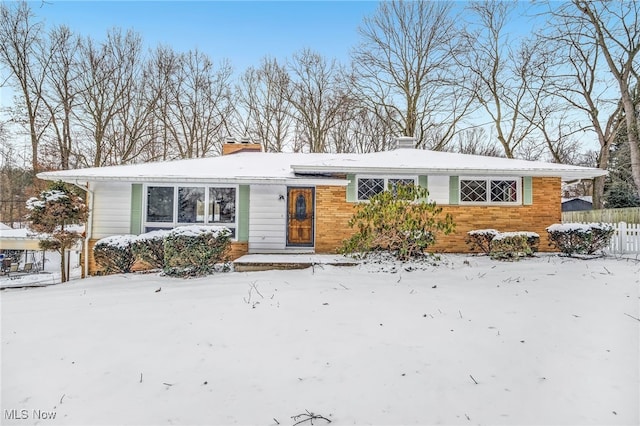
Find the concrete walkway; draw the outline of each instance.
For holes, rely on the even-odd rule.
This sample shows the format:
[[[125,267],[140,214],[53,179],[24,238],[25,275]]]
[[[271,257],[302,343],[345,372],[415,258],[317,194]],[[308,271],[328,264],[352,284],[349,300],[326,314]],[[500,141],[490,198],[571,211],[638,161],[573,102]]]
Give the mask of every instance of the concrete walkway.
[[[322,254],[249,254],[236,259],[233,263],[235,271],[240,272],[255,271],[276,270],[303,269],[317,265],[348,266],[354,266],[359,263],[357,260],[340,255]]]

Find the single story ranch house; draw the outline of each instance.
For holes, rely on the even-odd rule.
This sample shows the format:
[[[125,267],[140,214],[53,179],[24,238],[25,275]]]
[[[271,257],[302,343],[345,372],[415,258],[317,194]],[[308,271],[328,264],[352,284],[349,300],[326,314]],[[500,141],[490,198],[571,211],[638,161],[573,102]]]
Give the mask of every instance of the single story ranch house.
[[[561,221],[561,182],[592,178],[606,174],[604,170],[559,164],[414,149],[412,138],[398,138],[396,149],[366,154],[264,153],[258,143],[225,143],[222,156],[217,157],[38,173],[40,179],[71,183],[86,189],[90,215],[86,228],[86,253],[91,272],[96,272],[91,249],[97,240],[109,236],[124,234],[137,234],[189,224],[225,225],[233,232],[233,241],[230,256],[234,259],[248,253],[333,253],[353,231],[348,225],[355,206],[394,183],[413,183],[427,188],[431,199],[453,216],[456,226],[455,234],[440,237],[433,250],[443,252],[468,252],[465,236],[468,230],[493,228],[503,231],[532,231],[541,235],[540,250],[548,249],[545,227]]]

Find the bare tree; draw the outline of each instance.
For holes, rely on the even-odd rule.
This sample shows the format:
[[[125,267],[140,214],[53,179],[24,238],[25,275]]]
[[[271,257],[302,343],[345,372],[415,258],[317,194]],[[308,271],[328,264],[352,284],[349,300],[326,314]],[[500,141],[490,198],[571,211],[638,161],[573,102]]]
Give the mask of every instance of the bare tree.
[[[330,149],[327,138],[330,130],[346,119],[345,110],[351,104],[351,100],[344,85],[344,71],[335,60],[327,61],[323,56],[308,49],[295,53],[289,65],[292,81],[288,99],[294,109],[294,116],[297,123],[298,134],[310,152],[326,152]]]
[[[592,32],[596,43],[608,67],[610,73],[616,81],[624,114],[630,151],[632,175],[639,195],[640,195],[640,139],[638,134],[639,122],[637,107],[634,103],[633,98],[634,83],[638,82],[638,70],[640,66],[639,54],[640,50],[640,22],[638,14],[640,7],[640,2],[633,0],[620,2],[572,0],[572,4],[575,8],[573,14],[582,27]]]
[[[366,102],[373,113],[384,114],[383,121],[393,122],[393,131],[418,138],[418,146],[430,145],[433,149],[443,148],[454,136],[456,127],[468,112],[470,98],[453,83],[466,78],[461,69],[455,65],[457,28],[452,13],[451,2],[423,2],[395,1],[381,2],[374,15],[366,18],[359,30],[361,41],[352,53],[356,77],[354,81],[355,90],[359,92],[361,100]],[[441,139],[427,142],[426,138],[433,126],[444,126],[438,132]]]
[[[608,73],[606,63],[595,27],[586,23],[580,11],[572,4],[565,4],[557,8],[552,4],[550,11],[550,24],[554,31],[542,35],[541,40],[556,54],[549,57],[555,68],[548,91],[548,95],[564,102],[569,110],[581,114],[588,120],[589,126],[580,128],[576,126],[575,130],[588,130],[594,132],[600,145],[596,159],[596,167],[607,170],[609,163],[610,153],[620,127],[625,122],[622,120],[623,106],[616,95],[615,82],[602,77]],[[605,183],[605,177],[594,178],[593,191],[593,203],[595,208],[602,208]]]
[[[365,105],[360,105],[352,114],[352,118],[350,122],[349,134],[351,139],[351,145],[353,152],[358,152],[363,153],[384,151],[391,148],[397,133],[393,131],[392,117],[390,117],[380,111],[373,111]]]
[[[217,70],[208,55],[196,50],[178,56],[177,66],[173,69],[166,86],[167,94],[166,102],[161,101],[164,115],[162,124],[166,127],[169,137],[176,144],[172,148],[176,151],[179,158],[194,158],[207,156],[221,151],[221,144],[225,135],[229,134],[227,119],[231,114],[229,82],[231,71],[230,65],[225,60]]]
[[[536,47],[527,41],[516,43],[509,40],[505,28],[516,8],[516,3],[493,0],[485,2],[472,3],[468,9],[474,18],[474,24],[470,24],[463,37],[465,45],[466,55],[460,58],[460,64],[474,75],[473,83],[476,87],[469,87],[483,111],[489,118],[496,132],[496,136],[508,158],[513,158],[516,152],[536,128],[533,118],[537,116],[541,91],[532,89],[535,83]]]
[[[60,26],[52,29],[49,33],[47,41],[42,49],[49,51],[52,59],[46,76],[46,85],[42,101],[50,116],[55,155],[53,159],[57,161],[60,168],[69,170],[71,157],[75,147],[73,143],[73,113],[78,104],[78,90],[77,86],[78,72],[78,53],[80,45],[80,39],[72,33],[68,27]]]
[[[130,90],[124,93],[116,100],[119,105],[117,112],[111,122],[107,133],[109,162],[113,164],[123,164],[141,161],[149,158],[147,151],[153,142],[153,116],[159,97],[158,93],[148,90],[149,70],[141,60],[137,60],[132,65]]]
[[[476,127],[462,131],[457,134],[453,144],[448,148],[452,151],[466,154],[499,157],[504,154],[503,153],[500,146],[495,144],[492,139],[489,138],[485,129],[481,127]]]
[[[87,38],[81,47],[80,62],[79,94],[81,102],[81,107],[77,117],[80,124],[91,136],[92,144],[84,149],[93,157],[86,160],[87,164],[97,167],[109,164],[113,159],[109,154],[112,149],[109,145],[116,138],[108,133],[113,130],[114,121],[126,105],[125,99],[135,88],[136,69],[140,60],[142,42],[140,36],[131,30],[123,34],[120,29],[113,29],[108,32],[106,41],[99,46],[92,38]]]
[[[24,126],[28,131],[31,147],[31,161],[33,170],[37,171],[39,167],[38,150],[40,141],[49,123],[42,117],[42,90],[50,59],[48,52],[40,50],[43,28],[42,23],[34,21],[34,15],[26,1],[15,3],[0,2],[0,63],[9,69],[11,79],[19,94],[18,101],[18,110],[14,112],[14,120]]]
[[[289,102],[291,87],[291,80],[286,67],[278,64],[277,59],[263,58],[259,68],[250,67],[240,78],[240,82],[237,88],[237,96],[239,105],[246,116],[246,132],[256,143],[261,143],[265,151],[272,152],[282,152],[285,147],[292,129],[292,110]]]
[[[152,53],[147,64],[147,85],[146,89],[150,97],[156,99],[156,106],[153,110],[153,117],[150,124],[149,141],[146,152],[147,159],[154,159],[167,160],[172,158],[178,142],[173,137],[168,123],[170,123],[169,114],[173,104],[173,95],[176,91],[175,86],[180,66],[180,56],[169,47],[159,45]]]

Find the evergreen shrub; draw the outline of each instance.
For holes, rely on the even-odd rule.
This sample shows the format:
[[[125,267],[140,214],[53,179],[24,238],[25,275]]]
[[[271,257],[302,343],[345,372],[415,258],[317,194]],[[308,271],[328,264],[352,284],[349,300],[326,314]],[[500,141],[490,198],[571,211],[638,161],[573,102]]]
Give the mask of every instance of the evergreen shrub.
[[[538,250],[539,240],[539,235],[531,232],[507,232],[500,233],[493,238],[490,244],[491,249],[489,254],[492,259],[505,260],[518,260],[522,257],[531,256]]]
[[[93,250],[95,262],[108,274],[117,273],[129,273],[136,260],[132,250],[132,242],[136,237],[133,235],[118,235],[101,239],[96,242]]]
[[[606,248],[610,243],[612,237],[615,231],[611,225],[599,223],[579,224],[581,223],[568,223],[564,224],[554,224],[548,227],[547,230],[549,237],[549,244],[557,249],[562,253],[569,256],[576,254],[582,254],[591,255]]]
[[[466,241],[472,251],[477,250],[489,255],[494,259],[509,260],[517,260],[521,257],[526,256],[531,256],[538,251],[540,238],[538,234],[533,232],[520,231],[516,232],[506,232],[502,233],[494,229],[482,229],[468,231]]]
[[[428,194],[427,189],[414,185],[397,185],[370,198],[369,202],[358,204],[356,212],[349,222],[349,226],[358,230],[350,239],[344,242],[340,252],[345,254],[366,256],[368,252],[379,251],[385,251],[391,253],[399,260],[404,261],[423,255],[426,249],[435,243],[437,234],[441,232],[446,235],[453,232],[455,226],[451,215],[447,214],[441,217],[442,208],[437,207],[435,202],[427,202]]]
[[[139,260],[147,264],[153,268],[162,269],[164,266],[164,238],[169,234],[170,230],[157,230],[139,235],[133,240],[132,249],[134,256]]]
[[[466,242],[470,247],[471,252],[472,251],[478,250],[485,254],[489,254],[491,250],[491,242],[499,233],[499,231],[492,229],[481,229],[479,230],[472,230],[467,233]]]
[[[208,226],[192,225],[174,228],[164,237],[164,273],[170,276],[186,277],[207,275],[215,272],[217,264],[227,262],[227,254],[231,241],[231,233],[228,228],[220,226]]]

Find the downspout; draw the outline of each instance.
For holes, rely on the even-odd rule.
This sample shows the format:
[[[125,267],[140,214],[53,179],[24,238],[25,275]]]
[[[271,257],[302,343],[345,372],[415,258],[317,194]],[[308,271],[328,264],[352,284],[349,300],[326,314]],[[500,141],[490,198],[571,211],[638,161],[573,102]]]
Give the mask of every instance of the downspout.
[[[86,227],[85,234],[85,238],[83,250],[84,250],[83,269],[85,279],[89,274],[89,242],[92,235],[93,213],[94,192],[89,188],[89,181],[83,186],[76,181],[71,183],[81,189],[87,192],[88,196],[87,204],[89,209],[88,214]]]

